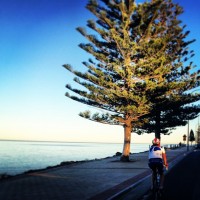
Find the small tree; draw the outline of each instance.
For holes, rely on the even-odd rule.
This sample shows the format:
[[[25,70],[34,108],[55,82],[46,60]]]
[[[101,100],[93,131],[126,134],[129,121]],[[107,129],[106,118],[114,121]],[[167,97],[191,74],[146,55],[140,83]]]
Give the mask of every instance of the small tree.
[[[190,130],[189,141],[191,142],[191,146],[192,144],[195,140],[195,138],[193,130],[192,129]]]
[[[200,126],[198,126],[198,128],[196,132],[196,143],[199,144],[200,144]]]

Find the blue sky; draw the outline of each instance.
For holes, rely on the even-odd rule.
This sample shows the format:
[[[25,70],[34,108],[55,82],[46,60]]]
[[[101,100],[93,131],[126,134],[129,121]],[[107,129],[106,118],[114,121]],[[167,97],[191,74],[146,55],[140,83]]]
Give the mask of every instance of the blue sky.
[[[79,26],[85,26],[88,19],[93,18],[93,16],[85,7],[88,0],[0,0],[0,7],[0,95],[0,139],[38,140],[59,141],[76,141],[85,142],[89,141],[110,142],[123,142],[123,127],[104,125],[89,121],[78,116],[78,112],[90,109],[88,106],[72,101],[64,96],[66,90],[65,85],[72,82],[73,76],[62,67],[63,64],[71,64],[74,68],[79,69],[82,67],[81,61],[87,61],[90,56],[77,46],[86,40],[74,29]],[[189,46],[196,51],[196,55],[193,60],[197,65],[200,58],[200,38],[198,30],[198,26],[200,18],[200,13],[198,9],[200,4],[197,0],[195,4],[184,0],[175,0],[183,7],[185,11],[181,18],[191,32],[189,39],[198,39],[195,43]],[[187,127],[180,127],[169,136],[163,136],[163,143],[181,142],[183,134],[187,133]],[[145,134],[142,137],[132,133],[132,142],[150,142],[153,136]],[[190,123],[190,128],[196,131],[197,123],[197,119]]]

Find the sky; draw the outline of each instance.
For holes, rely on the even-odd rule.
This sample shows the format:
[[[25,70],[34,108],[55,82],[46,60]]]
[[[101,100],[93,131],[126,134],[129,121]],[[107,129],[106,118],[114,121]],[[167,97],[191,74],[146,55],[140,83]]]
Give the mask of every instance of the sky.
[[[74,87],[72,81],[74,76],[61,66],[64,64],[71,64],[74,68],[78,70],[83,68],[82,62],[88,60],[91,56],[78,47],[80,43],[85,42],[85,38],[75,30],[77,26],[85,27],[87,20],[95,17],[85,8],[88,0],[1,0],[0,3],[0,102],[0,139],[17,140],[53,141],[74,142],[100,142],[123,143],[123,127],[101,124],[87,120],[78,116],[79,112],[91,109],[90,107],[65,97],[66,90],[65,85],[70,82]],[[189,47],[197,53],[192,61],[198,65],[200,58],[200,35],[198,31],[199,27],[200,15],[199,9],[200,1],[174,0],[184,8],[184,13],[180,18],[191,32],[188,39],[194,39],[198,40]],[[170,136],[162,136],[162,143],[181,143],[183,134],[187,134],[188,126],[183,127],[177,127]],[[132,143],[150,143],[154,136],[153,134],[144,134],[140,136],[132,132]],[[198,123],[198,118],[190,122],[189,129],[196,131]],[[139,0],[136,3],[143,1]]]

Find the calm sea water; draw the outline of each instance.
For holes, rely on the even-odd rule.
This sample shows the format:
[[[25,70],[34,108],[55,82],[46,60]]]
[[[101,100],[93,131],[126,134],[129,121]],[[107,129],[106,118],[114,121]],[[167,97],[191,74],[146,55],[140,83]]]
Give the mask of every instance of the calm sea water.
[[[88,160],[97,158],[97,159],[115,155],[116,152],[122,152],[123,144],[105,143],[83,143],[45,142],[35,142],[13,141],[0,141],[0,174],[4,173],[8,174],[13,175],[19,174],[32,169],[40,169],[45,168],[48,166],[52,166],[57,165],[64,161],[75,161]],[[148,150],[149,144],[131,144],[131,153],[135,153],[142,152]]]

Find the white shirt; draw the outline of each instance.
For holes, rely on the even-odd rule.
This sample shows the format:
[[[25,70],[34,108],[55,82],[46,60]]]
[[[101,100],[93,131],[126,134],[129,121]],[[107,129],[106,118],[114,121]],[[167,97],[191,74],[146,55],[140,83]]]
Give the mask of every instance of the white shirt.
[[[149,150],[149,159],[155,158],[159,158],[162,159],[162,157],[163,159],[162,154],[165,153],[165,149],[163,147],[155,146],[152,145]]]

